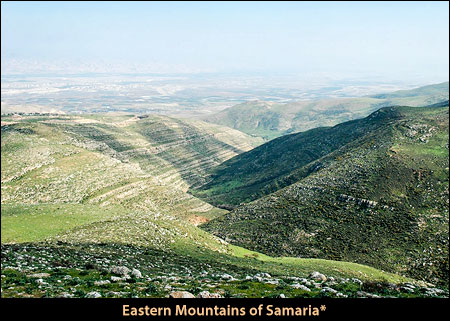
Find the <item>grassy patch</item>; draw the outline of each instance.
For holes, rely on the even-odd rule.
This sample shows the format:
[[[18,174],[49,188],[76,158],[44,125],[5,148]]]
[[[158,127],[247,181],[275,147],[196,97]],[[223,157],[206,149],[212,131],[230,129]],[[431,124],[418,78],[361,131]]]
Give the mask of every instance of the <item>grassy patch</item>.
[[[3,204],[1,207],[1,243],[15,243],[41,241],[45,239],[67,231],[71,229],[95,222],[104,220],[119,215],[124,209],[108,207],[100,207],[95,205],[77,204],[55,204],[17,205]]]

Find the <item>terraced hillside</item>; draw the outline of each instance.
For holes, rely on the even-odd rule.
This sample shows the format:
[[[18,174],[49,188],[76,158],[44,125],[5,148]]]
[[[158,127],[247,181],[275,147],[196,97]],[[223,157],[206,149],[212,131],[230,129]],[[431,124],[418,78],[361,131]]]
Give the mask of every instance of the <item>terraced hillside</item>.
[[[205,118],[206,121],[231,127],[251,135],[259,136],[269,140],[287,134],[324,126],[332,126],[350,120],[364,117],[382,107],[395,105],[404,106],[423,106],[449,100],[449,82],[421,87],[415,89],[355,98],[325,99],[313,101],[305,101],[283,104],[259,101],[254,101],[241,104],[228,108]]]
[[[282,137],[228,161],[216,169],[213,181],[194,193],[216,204],[235,204],[271,192],[275,192],[239,206],[230,213],[206,223],[203,228],[231,243],[270,255],[320,258],[356,262],[391,271],[401,272],[413,277],[448,284],[448,236],[449,172],[448,129],[449,105],[442,107],[413,108],[409,107],[386,107],[361,120],[348,122],[331,128],[322,128]],[[247,176],[256,178],[247,184],[247,177],[231,173],[244,173],[251,168],[253,172]],[[263,182],[266,175],[271,178]]]
[[[143,117],[124,116],[118,117],[106,117],[97,115],[84,117],[41,117],[35,116],[2,118],[2,187],[2,243],[37,242],[51,239],[96,242],[133,243],[165,250],[181,239],[185,242],[192,242],[192,246],[210,247],[216,251],[224,246],[216,238],[194,227],[224,212],[184,192],[191,184],[202,181],[205,171],[231,157],[249,149],[261,141],[234,130],[197,121],[180,120],[161,116]]]
[[[448,291],[439,289],[430,284],[355,263],[291,258],[276,258],[232,245],[196,226],[226,212],[186,193],[190,186],[204,184],[206,173],[227,159],[258,145],[261,141],[231,129],[201,122],[157,116],[142,117],[93,115],[89,116],[21,116],[2,117],[2,185],[2,229],[2,297],[164,297],[186,291],[201,297],[263,297],[283,295],[290,297],[367,297],[371,296],[424,297],[448,296]]]
[[[2,127],[2,204],[74,203],[97,204],[103,206],[111,204],[127,204],[133,208],[152,209],[174,208],[176,213],[207,213],[212,207],[184,193],[191,184],[202,182],[205,171],[229,158],[249,149],[258,144],[258,139],[251,138],[239,132],[218,126],[213,126],[197,121],[185,121],[158,116],[144,118],[128,117],[103,119],[98,116],[90,118],[58,117],[50,118],[28,117],[16,122],[6,119],[2,120],[6,125]]]

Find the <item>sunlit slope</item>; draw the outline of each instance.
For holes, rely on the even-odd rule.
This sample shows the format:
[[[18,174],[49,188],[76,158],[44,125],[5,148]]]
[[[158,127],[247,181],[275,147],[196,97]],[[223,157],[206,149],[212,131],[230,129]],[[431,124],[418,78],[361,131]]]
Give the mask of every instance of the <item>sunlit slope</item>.
[[[362,263],[386,270],[404,273],[414,277],[445,283],[448,278],[448,155],[448,111],[448,107],[420,108],[398,107],[384,108],[370,115],[365,121],[379,124],[353,140],[287,175],[275,183],[286,182],[290,185],[271,194],[238,207],[232,212],[207,223],[204,228],[232,243],[271,255],[324,258]],[[232,202],[237,205],[246,189],[220,183],[218,186],[210,189],[211,195],[222,188],[222,194],[217,194],[213,202]],[[263,162],[269,166],[262,171],[268,173],[277,171],[277,166],[289,168],[279,153],[272,153],[273,158],[280,162]],[[276,148],[269,143],[259,147],[266,159]],[[306,152],[296,148],[283,151],[294,158],[297,152]],[[280,138],[279,143],[292,139],[293,135]],[[343,131],[342,138],[351,135],[351,131]],[[319,135],[326,138],[326,132]],[[361,122],[349,122],[356,125]],[[335,127],[327,131],[336,131]]]
[[[252,135],[263,137],[267,140],[289,133],[303,131],[313,128],[325,126],[332,126],[342,122],[367,116],[372,112],[382,107],[398,105],[419,107],[449,100],[449,82],[389,93],[355,98],[336,98],[311,101],[302,101],[284,104],[256,101],[241,104],[225,109],[204,119],[210,122],[225,125]]]
[[[96,115],[83,117],[68,116],[56,117],[33,116],[2,118],[2,242],[27,242],[54,239],[78,242],[105,242],[131,244],[167,249],[177,242],[219,250],[223,244],[215,237],[196,228],[197,224],[202,223],[224,212],[184,192],[191,184],[201,181],[205,171],[229,158],[249,149],[261,141],[234,130],[197,121],[181,120],[161,116],[139,117],[128,116],[112,117]]]
[[[260,142],[244,134],[225,128],[200,122],[161,117],[138,118],[130,116],[114,116],[95,115],[82,117],[27,117],[2,120],[2,274],[2,296],[56,296],[68,292],[76,297],[82,297],[94,290],[108,297],[127,296],[167,296],[171,289],[182,289],[198,292],[199,286],[209,290],[212,282],[217,291],[224,289],[238,298],[247,287],[245,296],[257,297],[275,295],[281,291],[291,296],[321,296],[321,288],[309,290],[288,287],[278,288],[275,284],[249,280],[248,275],[257,275],[262,272],[271,273],[270,282],[277,278],[308,277],[311,272],[319,270],[329,276],[349,278],[356,277],[370,285],[374,282],[416,282],[401,275],[388,273],[372,267],[346,262],[272,257],[234,246],[195,226],[227,213],[184,192],[193,184],[201,184],[212,167]],[[97,284],[112,279],[111,268],[118,265],[139,269],[145,279]],[[361,286],[347,278],[341,290],[354,296]],[[49,283],[42,288],[29,273],[41,273],[48,276],[44,281]],[[65,278],[60,282],[63,275],[74,277],[73,281]],[[239,280],[223,279],[231,275]]]
[[[18,122],[2,126],[2,204],[24,203],[28,204],[47,203],[84,203],[104,205],[120,204],[136,208],[156,210],[162,207],[173,209],[177,212],[186,214],[190,211],[207,212],[212,207],[183,192],[192,184],[202,181],[205,171],[229,158],[249,149],[258,144],[258,140],[234,130],[197,121],[183,121],[165,117],[150,117],[143,119],[129,117],[113,122],[100,121],[94,118],[44,118],[28,117]]]

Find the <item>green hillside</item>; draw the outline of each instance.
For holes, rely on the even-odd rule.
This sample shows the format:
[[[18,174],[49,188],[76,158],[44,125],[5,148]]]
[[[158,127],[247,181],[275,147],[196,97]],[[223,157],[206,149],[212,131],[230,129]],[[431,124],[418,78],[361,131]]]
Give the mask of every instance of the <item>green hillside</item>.
[[[377,116],[347,122],[331,127],[316,128],[308,131],[284,136],[276,139],[231,159],[214,168],[211,172],[208,183],[191,191],[195,195],[219,207],[232,207],[270,193],[295,182],[311,173],[320,169],[324,164],[315,161],[348,144],[364,137],[369,133],[390,125],[392,121],[396,117],[396,111],[382,110],[375,115]]]
[[[411,106],[415,107],[428,105],[449,100],[449,82],[439,83],[413,89],[356,98],[323,99],[314,101],[302,101],[284,104],[256,101],[248,102],[228,108],[205,118],[206,121],[231,127],[251,135],[259,136],[269,140],[282,135],[306,130],[318,127],[331,126],[347,121],[364,117],[382,107],[399,105],[400,106]]]
[[[239,206],[232,212],[207,223],[202,228],[223,238],[228,242],[273,256],[288,256],[318,258],[356,262],[391,271],[401,272],[413,277],[448,284],[448,183],[449,175],[448,126],[449,106],[420,108],[402,107],[383,108],[364,119],[345,123],[331,128],[323,128],[286,136],[265,144],[247,153],[230,160],[214,171],[213,181],[193,194],[217,204],[236,204],[274,190],[278,191],[253,201]],[[255,190],[247,181],[245,174],[251,167],[253,171],[248,177],[254,177]],[[273,177],[264,183],[261,178],[273,172]],[[318,150],[327,150],[329,154],[321,155]],[[300,167],[293,167],[294,163],[304,164]]]
[[[205,291],[224,297],[273,297],[282,294],[289,297],[366,297],[370,296],[423,297],[448,296],[447,291],[435,288],[430,284],[356,263],[269,256],[232,245],[197,226],[227,213],[187,193],[190,187],[204,184],[210,170],[225,161],[260,144],[262,140],[222,126],[161,116],[117,116],[97,115],[75,116],[15,116],[2,117],[1,153],[2,203],[1,211],[2,297],[167,297],[171,292],[185,290],[196,295]],[[317,271],[326,274],[327,281],[313,279],[310,274]],[[128,269],[124,276],[119,272]],[[415,291],[404,287],[413,286]]]

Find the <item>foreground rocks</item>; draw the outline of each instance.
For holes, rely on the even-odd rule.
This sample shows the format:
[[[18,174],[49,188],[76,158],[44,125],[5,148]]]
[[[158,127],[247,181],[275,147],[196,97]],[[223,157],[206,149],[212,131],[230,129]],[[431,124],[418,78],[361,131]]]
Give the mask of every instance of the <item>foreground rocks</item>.
[[[177,257],[160,252],[149,252],[148,247],[139,252],[139,249],[128,247],[88,246],[86,252],[81,252],[78,247],[75,253],[64,252],[66,248],[58,247],[55,253],[48,247],[29,245],[2,245],[2,258],[1,293],[2,297],[48,297],[71,298],[160,298],[164,297],[179,298],[258,298],[262,297],[285,298],[312,298],[316,297],[345,298],[367,298],[390,297],[410,298],[417,297],[449,297],[448,289],[435,287],[423,282],[407,282],[399,284],[384,282],[369,281],[353,277],[345,278],[334,275],[328,275],[320,271],[315,271],[303,276],[283,275],[227,266],[203,264],[195,266],[193,260],[176,261]],[[151,256],[151,262],[142,260],[147,256]],[[86,268],[86,262],[96,262],[91,264]]]
[[[174,291],[176,292],[172,292],[169,294],[169,298],[195,298],[195,297],[192,293],[185,291]]]

